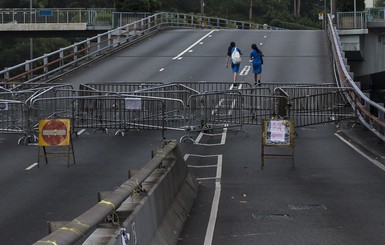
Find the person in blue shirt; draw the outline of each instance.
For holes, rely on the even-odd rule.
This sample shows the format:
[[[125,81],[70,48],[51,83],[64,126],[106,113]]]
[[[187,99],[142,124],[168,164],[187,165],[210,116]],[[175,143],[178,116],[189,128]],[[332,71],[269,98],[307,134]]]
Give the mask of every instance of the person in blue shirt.
[[[253,71],[255,83],[256,86],[260,86],[261,84],[261,79],[262,69],[263,59],[262,57],[264,56],[261,50],[259,50],[256,44],[252,44],[251,47],[252,51],[250,53],[250,60],[252,63],[253,67]]]
[[[240,54],[241,56],[242,54],[242,53],[240,49],[236,47],[236,46],[235,42],[231,42],[229,47],[228,48],[226,62],[226,68],[228,68],[229,62],[231,60],[231,66],[233,74],[233,85],[236,86],[237,86],[237,82],[236,84],[237,79],[237,75],[239,71],[240,66],[240,62],[239,64],[234,64],[231,59],[231,57],[234,50],[236,48]]]

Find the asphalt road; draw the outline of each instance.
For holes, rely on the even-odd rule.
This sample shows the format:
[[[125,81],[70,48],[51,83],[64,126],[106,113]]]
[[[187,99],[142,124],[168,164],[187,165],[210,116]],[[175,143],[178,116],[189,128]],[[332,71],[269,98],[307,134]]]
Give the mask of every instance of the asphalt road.
[[[180,144],[192,172],[200,182],[200,191],[189,218],[179,240],[181,244],[383,244],[385,240],[385,215],[383,211],[384,199],[385,173],[334,134],[339,130],[333,123],[297,129],[295,152],[295,169],[287,159],[272,159],[266,161],[264,170],[260,170],[261,126],[245,126],[243,131],[228,130],[215,132],[216,134],[193,134],[196,143]],[[37,146],[17,146],[17,135],[0,135],[0,150],[2,169],[0,173],[0,207],[2,214],[0,221],[0,244],[30,244],[47,235],[47,220],[72,220],[97,202],[97,192],[113,189],[127,179],[128,169],[138,169],[150,159],[152,149],[160,146],[161,134],[155,131],[130,132],[123,137],[88,130],[74,140],[76,163],[67,169],[65,159],[51,159],[49,164],[25,170],[37,160]],[[323,31],[251,31],[229,30],[171,30],[163,32],[79,70],[74,74],[61,78],[60,82],[73,84],[76,88],[80,83],[130,81],[228,81],[230,86],[232,79],[231,71],[225,68],[227,46],[233,40],[243,52],[246,66],[251,43],[257,43],[265,54],[262,79],[262,83],[313,83],[333,81],[330,52],[326,35]],[[166,131],[166,139],[180,139],[182,132]],[[249,73],[239,77],[239,81],[253,82],[253,75]]]

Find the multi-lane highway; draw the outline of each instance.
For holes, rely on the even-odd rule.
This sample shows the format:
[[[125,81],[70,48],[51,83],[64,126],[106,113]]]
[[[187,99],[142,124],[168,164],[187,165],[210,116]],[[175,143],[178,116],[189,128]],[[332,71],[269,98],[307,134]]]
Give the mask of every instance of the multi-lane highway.
[[[195,144],[186,142],[180,146],[191,171],[200,182],[200,189],[189,218],[179,240],[181,244],[383,244],[385,240],[383,210],[385,195],[382,190],[385,185],[385,173],[367,158],[358,153],[336,135],[338,129],[334,123],[296,129],[295,169],[291,169],[291,162],[285,159],[274,159],[266,161],[264,170],[260,170],[261,125],[245,126],[242,131],[235,134],[234,129],[216,131],[212,134],[194,134]],[[130,169],[138,169],[150,159],[152,150],[160,145],[161,133],[156,131],[130,132],[123,137],[110,133],[94,132],[87,130],[73,140],[77,163],[67,168],[64,159],[53,159],[37,168],[37,146],[17,146],[17,135],[0,135],[0,151],[2,170],[0,174],[0,206],[2,213],[0,220],[0,244],[30,244],[47,235],[47,221],[72,220],[97,202],[97,191],[112,190],[126,180]],[[68,83],[76,87],[81,83],[128,81],[152,82],[193,81],[218,81],[232,83],[232,73],[225,66],[227,46],[233,40],[244,53],[239,81],[254,83],[248,61],[251,43],[257,43],[265,55],[263,68],[262,83],[333,83],[331,56],[326,33],[322,31],[285,31],[197,30],[167,30],[88,66],[60,79],[61,83]],[[179,139],[184,133],[168,130],[165,136],[169,139]]]

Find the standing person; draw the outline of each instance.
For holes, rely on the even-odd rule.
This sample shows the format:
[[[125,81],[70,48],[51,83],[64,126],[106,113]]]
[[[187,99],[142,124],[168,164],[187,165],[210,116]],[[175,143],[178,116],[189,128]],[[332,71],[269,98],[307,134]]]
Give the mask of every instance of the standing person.
[[[237,86],[237,82],[236,84],[237,79],[237,75],[239,71],[240,65],[240,60],[238,61],[234,61],[232,55],[233,57],[233,52],[235,51],[239,52],[239,55],[242,55],[242,53],[240,49],[236,47],[235,42],[231,42],[229,47],[228,48],[226,62],[226,68],[228,68],[228,65],[231,58],[231,66],[233,74],[233,85],[236,86]]]
[[[261,76],[262,70],[263,58],[262,57],[264,56],[261,50],[259,50],[256,44],[252,44],[251,47],[252,51],[250,53],[250,59],[253,65],[253,69],[255,84],[256,86],[260,86],[261,84]]]

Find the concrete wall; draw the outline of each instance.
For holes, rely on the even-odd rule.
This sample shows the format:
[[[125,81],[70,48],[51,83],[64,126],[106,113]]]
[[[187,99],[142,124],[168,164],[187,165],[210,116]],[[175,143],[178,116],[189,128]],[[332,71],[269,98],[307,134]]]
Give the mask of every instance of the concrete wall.
[[[198,184],[194,177],[190,174],[187,166],[177,146],[176,150],[171,158],[163,162],[164,166],[156,171],[143,183],[143,187],[147,192],[137,194],[129,198],[117,209],[115,213],[121,219],[126,216],[119,229],[115,225],[107,224],[99,224],[99,228],[94,231],[93,234],[82,244],[89,245],[122,245],[122,228],[124,229],[128,239],[128,244],[147,245],[168,245],[177,244],[177,240],[196,197],[198,190]]]
[[[363,61],[350,61],[349,64],[351,68],[350,70],[354,73],[354,77],[359,77],[366,76],[371,74],[378,73],[385,71],[385,37],[384,33],[379,32],[369,31],[368,34],[363,35],[363,41],[361,44],[361,53],[363,56]]]

